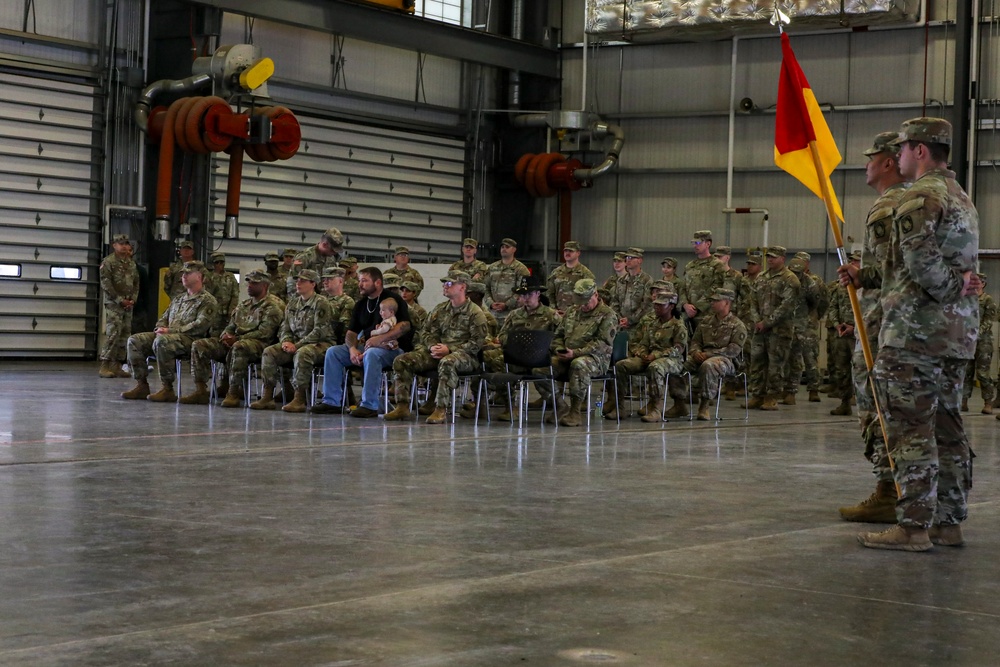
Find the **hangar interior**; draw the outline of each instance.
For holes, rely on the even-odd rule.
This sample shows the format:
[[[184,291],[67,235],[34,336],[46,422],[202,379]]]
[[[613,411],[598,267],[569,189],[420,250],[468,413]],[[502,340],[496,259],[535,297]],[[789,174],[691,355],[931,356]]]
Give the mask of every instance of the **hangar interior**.
[[[534,411],[525,427],[465,422],[439,427],[184,406],[127,405],[118,400],[121,381],[104,382],[92,371],[103,331],[98,267],[114,234],[127,233],[148,276],[138,325],[150,329],[161,306],[157,274],[173,260],[179,239],[193,239],[200,259],[222,250],[231,267],[258,264],[266,251],[313,245],[327,227],[337,226],[361,264],[390,264],[394,246],[409,245],[414,263],[451,263],[466,235],[478,238],[480,258],[492,262],[502,237],[519,239],[518,256],[543,274],[557,265],[562,241],[579,240],[585,262],[603,281],[615,250],[644,247],[650,274],[664,255],[690,260],[692,231],[709,228],[742,268],[746,248],[771,243],[813,254],[812,271],[832,280],[838,259],[822,202],[774,165],[774,119],[781,51],[771,2],[655,2],[588,0],[418,0],[413,12],[389,0],[17,0],[0,5],[0,398],[3,550],[2,664],[370,664],[375,665],[666,664],[988,664],[997,651],[996,537],[996,426],[975,403],[965,422],[978,458],[967,547],[922,554],[870,553],[853,542],[860,525],[840,522],[835,509],[864,497],[872,487],[855,419],[830,417],[829,402],[743,416],[730,402],[716,423],[601,421],[576,430],[542,424]],[[1000,4],[992,0],[778,1],[791,16],[791,41],[844,159],[831,180],[844,212],[845,246],[858,247],[874,192],[864,183],[864,152],[874,135],[921,114],[948,118],[956,129],[951,163],[979,210],[981,271],[997,286],[1000,233],[987,223],[998,211]],[[166,220],[157,220],[160,148],[136,122],[136,105],[151,82],[184,82],[198,59],[212,69],[231,45],[247,45],[275,63],[261,103],[291,110],[302,133],[296,154],[286,159],[247,159],[241,164],[238,222],[229,224],[230,154],[182,154],[172,166]],[[614,163],[578,188],[524,187],[516,174],[524,156],[555,152],[588,168],[602,164],[622,141]]]

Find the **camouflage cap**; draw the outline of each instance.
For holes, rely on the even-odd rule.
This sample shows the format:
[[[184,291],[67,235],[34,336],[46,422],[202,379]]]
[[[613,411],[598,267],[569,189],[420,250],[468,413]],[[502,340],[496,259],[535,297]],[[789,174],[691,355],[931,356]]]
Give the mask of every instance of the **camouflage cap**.
[[[762,263],[762,256],[758,254],[748,255],[746,259],[746,264],[758,264],[758,265]]]
[[[391,274],[383,274],[383,288],[397,290],[401,288],[401,284],[399,280],[398,276]]]
[[[712,232],[709,230],[701,230],[695,231],[692,235],[692,240],[697,241],[712,241]]]
[[[243,277],[244,281],[252,283],[271,283],[270,277],[265,272],[258,270],[252,270]]]
[[[322,275],[322,279],[343,278],[346,274],[346,270],[338,266],[331,266],[324,269]]]
[[[219,262],[225,262],[226,258],[225,254],[221,252],[213,252],[210,257],[212,263]]]
[[[952,126],[950,122],[942,118],[926,117],[921,117],[904,121],[897,136],[893,141],[893,145],[899,145],[907,141],[917,141],[927,143],[936,143],[950,146],[952,142]]]
[[[410,251],[408,247],[404,246],[399,246],[395,248],[394,253],[396,255],[400,254],[404,254],[409,255]]]
[[[194,245],[192,241],[188,240],[181,240],[177,245],[178,248],[188,248],[193,249]]]
[[[715,256],[730,255],[732,254],[732,250],[730,246],[721,245],[715,248],[713,254]]]
[[[613,256],[613,261],[623,262],[625,259],[625,253],[623,252],[615,252]]]
[[[870,156],[883,152],[895,154],[899,153],[899,145],[893,143],[899,136],[897,132],[882,132],[875,136],[872,147],[864,151],[864,155]]]
[[[977,273],[976,275],[978,276],[981,282],[985,285],[987,282],[987,275],[983,273]]]
[[[501,245],[505,245],[516,248],[517,246],[517,241],[508,237],[506,237],[501,240]]]
[[[473,281],[468,284],[467,292],[471,293],[486,294],[486,286],[483,282]]]
[[[316,271],[312,269],[303,269],[296,275],[296,280],[301,280],[313,282],[315,284],[319,282],[319,277]]]
[[[578,241],[566,241],[563,246],[563,250],[581,251],[581,247]]]
[[[463,246],[478,247],[478,243],[477,239],[471,238],[472,237],[463,239]]]
[[[862,254],[860,250],[852,250],[848,255],[848,261],[861,261],[862,257]]]
[[[287,257],[289,256],[294,257],[299,253],[293,248],[285,248],[282,253],[282,257]]]
[[[353,258],[346,258],[339,261],[338,265],[343,268],[348,269],[352,268],[356,262],[351,260]]]
[[[661,266],[669,266],[676,269],[678,265],[678,259],[671,257],[667,257],[661,260]]]
[[[671,292],[669,293],[664,293],[660,294],[657,298],[653,300],[653,305],[663,305],[676,304],[678,301],[678,296],[676,292]]]
[[[278,253],[274,251],[271,251],[266,253],[264,257],[264,261],[267,262],[276,261],[274,262],[280,261],[280,257]]]
[[[576,281],[573,292],[578,301],[587,301],[597,293],[597,286],[595,281],[588,278],[587,278]]]
[[[404,281],[401,285],[401,289],[404,289],[418,295],[421,293],[421,289],[417,283],[413,281]]]
[[[811,255],[807,252],[803,251],[799,251],[794,254],[793,258],[802,260],[806,262],[811,261]]]
[[[472,281],[471,276],[467,273],[463,271],[450,271],[447,276],[441,278],[440,281],[443,283],[449,282],[454,283],[463,284],[468,287]]]
[[[651,283],[651,289],[664,290],[675,291],[676,289],[675,285],[670,281],[661,279],[655,281]]]
[[[193,260],[194,261],[185,262],[182,268],[182,273],[187,273],[198,272],[204,275],[206,271],[206,267],[201,261]]]
[[[623,253],[627,257],[632,256],[630,257],[642,258],[644,254],[644,249],[637,247],[630,247]]]
[[[805,261],[794,257],[788,264],[787,268],[794,273],[800,273],[804,271],[806,267]]]
[[[113,236],[112,240],[112,244],[129,244],[130,242],[128,235],[124,234],[118,234]]]
[[[725,288],[718,288],[712,295],[710,298],[713,301],[727,300],[731,302],[731,301],[735,300],[736,296],[735,292],[731,289]]]
[[[776,246],[769,246],[766,250],[766,255],[770,257],[785,257],[787,253],[786,247],[774,245]]]
[[[332,245],[338,247],[343,246],[344,240],[343,234],[336,227],[331,227],[324,232],[322,236],[322,240],[326,240]]]

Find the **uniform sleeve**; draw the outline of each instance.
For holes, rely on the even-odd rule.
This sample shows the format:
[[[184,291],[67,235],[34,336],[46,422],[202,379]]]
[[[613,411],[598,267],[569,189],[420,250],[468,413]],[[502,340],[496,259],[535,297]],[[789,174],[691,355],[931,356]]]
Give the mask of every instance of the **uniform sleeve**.
[[[574,350],[574,355],[610,355],[612,350],[614,338],[618,331],[618,324],[617,320],[612,312],[608,312],[603,316],[601,321],[595,334],[594,339],[582,347]]]
[[[179,331],[195,337],[206,335],[217,319],[218,307],[218,303],[212,295],[208,293],[204,293],[201,304],[196,312],[196,317],[194,321],[181,327]]]
[[[122,302],[122,297],[118,294],[112,273],[112,269],[109,260],[105,260],[100,266],[99,271],[101,289],[120,306]]]
[[[483,274],[482,281],[486,288],[483,300],[483,307],[490,310],[494,302],[493,295],[492,296],[493,286],[492,284],[494,275],[488,266]]]
[[[677,327],[670,347],[654,352],[654,355],[656,359],[668,357],[683,359],[688,343],[688,335],[687,326],[682,324]]]
[[[899,248],[902,254],[904,263],[913,280],[938,302],[952,302],[958,300],[964,287],[964,278],[961,272],[948,266],[945,262],[936,238],[935,233],[941,217],[941,210],[937,202],[923,197],[918,197],[902,204],[897,211],[894,225],[899,237]]]
[[[811,279],[814,304],[818,317],[821,318],[826,314],[830,304],[830,296],[826,286],[821,280],[815,279]]]
[[[296,343],[297,348],[304,345],[328,342],[332,342],[334,338],[332,328],[333,313],[329,303],[324,297],[318,296],[315,299],[315,304],[312,323],[312,329]]]
[[[744,324],[737,319],[733,324],[729,344],[723,348],[716,348],[712,353],[718,355],[725,356],[731,359],[737,359],[743,352],[747,336],[747,330]]]
[[[800,293],[801,287],[798,278],[793,275],[788,277],[784,284],[780,301],[777,307],[772,314],[770,319],[764,323],[767,327],[772,328],[791,319],[794,316],[796,307],[800,300]]]
[[[477,307],[472,310],[467,322],[468,328],[468,339],[457,347],[457,350],[449,348],[451,352],[458,351],[462,351],[474,357],[483,349],[488,337],[488,327],[486,315],[482,310]]]
[[[292,337],[291,327],[289,322],[290,316],[294,314],[296,307],[294,304],[290,303],[286,307],[285,313],[279,328],[279,336],[278,334],[279,343],[292,342],[293,338]]]
[[[264,312],[262,313],[259,327],[255,330],[245,335],[244,338],[248,338],[262,341],[268,343],[275,339],[277,332],[283,321],[284,310],[280,305],[272,301],[264,304]]]

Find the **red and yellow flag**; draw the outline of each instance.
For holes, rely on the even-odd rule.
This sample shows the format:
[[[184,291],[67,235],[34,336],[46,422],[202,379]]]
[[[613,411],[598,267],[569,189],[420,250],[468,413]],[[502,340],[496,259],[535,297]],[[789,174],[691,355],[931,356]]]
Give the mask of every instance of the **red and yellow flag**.
[[[783,54],[777,99],[774,155],[776,165],[796,178],[819,197],[823,198],[820,178],[825,180],[835,215],[842,221],[844,216],[830,183],[830,175],[842,159],[811,88],[794,55],[787,34],[781,33]],[[821,165],[816,164],[810,148],[810,142],[815,142]]]

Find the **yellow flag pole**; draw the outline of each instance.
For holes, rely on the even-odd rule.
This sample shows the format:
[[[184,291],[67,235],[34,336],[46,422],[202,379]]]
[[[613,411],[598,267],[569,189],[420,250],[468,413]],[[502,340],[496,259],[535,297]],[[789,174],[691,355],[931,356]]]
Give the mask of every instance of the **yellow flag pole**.
[[[868,380],[871,390],[876,412],[883,435],[885,451],[891,470],[895,472],[895,465],[889,447],[889,440],[884,416],[880,406],[872,372],[874,364],[874,359],[857,295],[857,290],[850,282],[847,287],[855,322],[855,326],[862,348],[868,373]],[[838,258],[841,265],[846,265],[849,261],[844,247],[842,234],[835,212],[825,173],[815,140],[810,140],[809,145],[810,151],[816,171],[829,221],[837,248]],[[894,474],[894,483],[898,497],[902,494]]]

